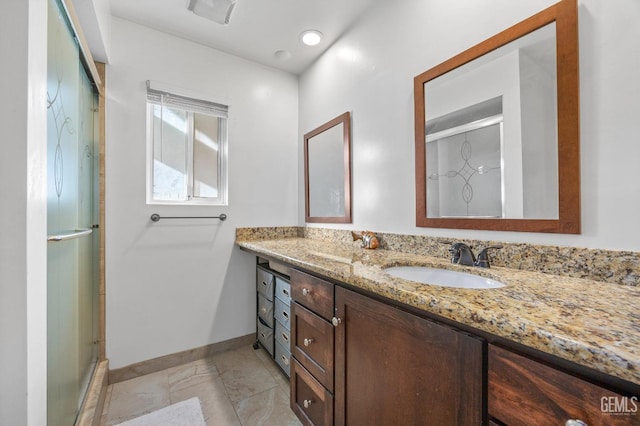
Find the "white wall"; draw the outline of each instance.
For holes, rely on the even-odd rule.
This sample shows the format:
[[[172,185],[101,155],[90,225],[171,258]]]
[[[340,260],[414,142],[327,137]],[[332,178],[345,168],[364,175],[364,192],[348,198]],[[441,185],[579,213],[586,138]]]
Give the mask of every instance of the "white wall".
[[[0,316],[0,425],[46,425],[47,385],[46,367],[47,336],[46,311],[47,292],[46,281],[46,156],[47,150],[46,101],[47,35],[42,29],[47,27],[47,0],[6,0],[0,6],[0,91],[6,100],[0,104],[0,141],[2,148],[0,159],[0,197],[3,201],[0,210]]]
[[[438,0],[432,1],[398,0],[393,2],[379,1],[300,78],[299,121],[299,140],[305,132],[346,111],[352,111],[353,225],[334,225],[338,228],[369,229],[397,233],[500,240],[613,249],[640,250],[637,220],[640,202],[636,171],[640,157],[640,123],[639,80],[640,56],[632,54],[640,49],[640,3],[635,0],[604,2],[600,0],[579,0],[580,39],[582,235],[562,235],[416,228],[415,222],[413,77],[464,50],[552,4],[555,0],[510,1]],[[304,223],[304,206],[299,202],[298,223]],[[299,151],[299,172],[302,177],[302,151]],[[301,186],[298,197],[303,200],[304,190]]]
[[[297,223],[297,135],[298,85],[296,76],[259,65],[212,49],[119,19],[112,20],[112,40],[110,62],[107,68],[107,185],[106,198],[107,355],[113,368],[255,332],[255,257],[238,250],[234,245],[235,227],[291,225]],[[229,207],[146,206],[145,202],[146,102],[145,83],[147,79],[204,93],[230,105],[229,136]],[[228,214],[227,222],[191,220],[151,222],[149,216],[154,212],[170,216]]]

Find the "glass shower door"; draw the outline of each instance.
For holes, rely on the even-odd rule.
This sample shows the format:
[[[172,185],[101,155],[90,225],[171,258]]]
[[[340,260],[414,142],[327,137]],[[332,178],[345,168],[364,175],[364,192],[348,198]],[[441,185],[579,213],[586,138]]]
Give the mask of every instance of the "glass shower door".
[[[95,249],[98,233],[93,232],[96,211],[95,166],[94,143],[97,97],[80,61],[79,49],[58,2],[51,0],[49,4],[48,33],[48,85],[47,89],[48,107],[48,181],[47,185],[48,231],[48,261],[47,265],[48,319],[48,426],[74,424],[97,359],[97,308],[98,292],[96,276],[98,253]]]

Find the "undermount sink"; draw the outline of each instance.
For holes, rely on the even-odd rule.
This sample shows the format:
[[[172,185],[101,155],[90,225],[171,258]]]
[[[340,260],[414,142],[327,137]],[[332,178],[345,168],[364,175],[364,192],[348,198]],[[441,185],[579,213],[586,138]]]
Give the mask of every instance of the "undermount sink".
[[[487,289],[505,287],[504,283],[485,277],[468,273],[457,271],[419,266],[398,266],[383,269],[384,272],[392,276],[416,282],[446,287],[477,289]]]

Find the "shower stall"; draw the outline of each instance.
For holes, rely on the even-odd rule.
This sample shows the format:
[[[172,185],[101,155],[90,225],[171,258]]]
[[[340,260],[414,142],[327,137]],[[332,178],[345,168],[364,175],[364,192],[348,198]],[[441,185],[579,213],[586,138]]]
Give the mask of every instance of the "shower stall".
[[[99,356],[99,325],[100,239],[98,230],[100,218],[99,181],[99,130],[98,95],[94,82],[85,68],[86,63],[78,44],[78,37],[69,20],[66,5],[59,0],[50,0],[48,6],[47,155],[47,328],[47,413],[49,426],[69,426],[75,423]]]

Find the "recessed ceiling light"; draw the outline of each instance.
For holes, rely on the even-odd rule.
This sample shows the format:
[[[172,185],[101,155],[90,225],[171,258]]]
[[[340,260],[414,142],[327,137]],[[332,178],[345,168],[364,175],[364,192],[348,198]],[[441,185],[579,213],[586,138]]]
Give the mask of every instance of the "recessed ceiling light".
[[[307,45],[312,46],[319,44],[323,36],[323,35],[320,31],[314,30],[307,30],[303,32],[302,32],[300,36],[301,39],[303,43]]]

